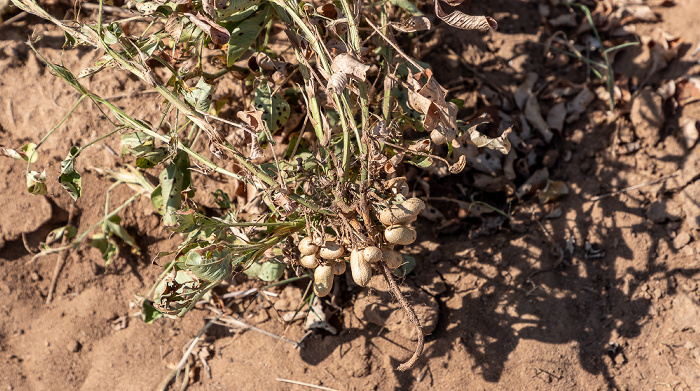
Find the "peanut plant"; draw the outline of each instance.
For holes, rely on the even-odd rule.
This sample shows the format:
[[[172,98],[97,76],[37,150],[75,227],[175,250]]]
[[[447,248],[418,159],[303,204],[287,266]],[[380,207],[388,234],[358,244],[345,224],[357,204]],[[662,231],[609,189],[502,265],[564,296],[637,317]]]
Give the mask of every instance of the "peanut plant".
[[[184,316],[205,293],[240,270],[268,281],[278,279],[287,267],[313,274],[315,296],[329,295],[336,275],[344,274],[348,262],[353,282],[364,287],[374,272],[382,274],[420,332],[420,323],[408,302],[401,296],[392,273],[404,263],[399,247],[413,243],[417,232],[410,226],[425,204],[418,198],[410,196],[406,179],[397,175],[401,163],[425,167],[443,164],[452,174],[464,170],[465,159],[433,153],[434,145],[445,144],[447,151],[466,145],[492,148],[508,154],[507,133],[495,138],[485,137],[470,123],[457,119],[457,109],[430,69],[405,54],[393,35],[432,29],[432,24],[410,0],[375,2],[363,0],[316,3],[293,0],[130,0],[125,7],[136,11],[135,16],[107,21],[100,1],[96,22],[58,21],[33,0],[12,0],[17,7],[53,22],[65,32],[67,46],[85,45],[99,49],[103,55],[95,64],[76,75],[42,57],[53,73],[65,80],[82,95],[77,104],[87,99],[106,112],[115,127],[100,138],[121,136],[122,154],[133,156],[133,164],[120,170],[100,169],[108,177],[137,189],[135,197],[149,196],[165,227],[180,234],[182,242],[170,252],[158,255],[173,258],[142,305],[147,322],[162,316]],[[108,68],[119,68],[141,78],[145,88],[155,89],[165,101],[159,124],[151,124],[128,113],[84,87],[80,80]],[[255,190],[258,208],[237,204],[220,189],[213,194],[225,213],[219,216],[206,216],[194,203],[193,175],[211,176],[216,173]],[[91,237],[107,262],[116,251],[116,236],[129,243],[129,235],[106,207],[101,233]],[[435,16],[455,28],[485,30],[497,28],[493,18],[469,16],[457,10],[446,14],[438,0],[434,3]],[[59,182],[75,200],[82,194],[81,176],[73,167],[84,147],[72,146],[61,167]],[[28,190],[35,194],[45,193],[46,174],[29,169],[42,142],[4,153],[27,161]],[[223,79],[242,83],[245,94],[222,102],[211,98]],[[44,253],[61,251],[75,246],[87,236],[86,231],[61,248],[47,247]],[[422,351],[421,332],[415,355],[398,369],[410,369]],[[236,112],[235,119],[221,113],[226,104]],[[157,184],[147,180],[146,173],[158,178]],[[455,7],[461,0],[445,1]]]

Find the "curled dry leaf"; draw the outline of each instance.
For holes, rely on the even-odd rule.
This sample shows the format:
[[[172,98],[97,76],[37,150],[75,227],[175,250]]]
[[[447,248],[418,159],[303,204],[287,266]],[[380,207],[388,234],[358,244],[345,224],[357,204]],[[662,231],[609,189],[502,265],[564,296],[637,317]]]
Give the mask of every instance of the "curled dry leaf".
[[[247,124],[253,130],[258,133],[265,132],[264,124],[262,116],[265,112],[258,110],[255,109],[247,111],[240,111],[237,113],[237,117]]]
[[[537,73],[533,72],[529,72],[526,77],[525,81],[519,85],[513,94],[514,99],[518,108],[523,109],[539,77]]]
[[[432,29],[432,25],[429,19],[423,16],[413,16],[398,22],[392,22],[391,25],[395,30],[406,33],[428,30]]]
[[[331,67],[334,73],[342,73],[357,80],[362,81],[366,81],[366,74],[370,67],[369,65],[365,65],[360,61],[350,54],[344,53],[334,57]]]
[[[227,30],[210,19],[205,15],[198,12],[196,16],[190,13],[184,13],[190,20],[194,24],[208,35],[211,37],[212,42],[216,45],[223,45],[229,42],[230,34]]]
[[[509,154],[512,145],[508,139],[508,135],[512,130],[512,128],[506,129],[499,137],[493,138],[488,137],[478,131],[473,127],[465,131],[464,137],[465,141],[479,148],[484,147],[501,152],[505,155]]]
[[[336,72],[330,76],[328,81],[327,88],[328,92],[333,94],[342,94],[343,90],[344,90],[348,80],[347,74],[340,72]]]
[[[584,88],[577,94],[571,102],[567,103],[566,108],[567,115],[566,122],[570,123],[577,120],[583,112],[584,113],[588,105],[593,102],[595,98],[595,94],[588,89]]]
[[[541,134],[546,142],[549,143],[553,137],[553,134],[550,130],[547,123],[542,116],[538,100],[535,96],[531,94],[527,100],[524,111],[525,116],[528,122],[534,126]]]
[[[547,122],[549,127],[559,132],[563,131],[564,120],[565,122],[567,112],[565,102],[559,102],[550,108],[547,114]]]
[[[442,9],[439,3],[441,0],[434,0],[435,4],[435,13],[441,20],[454,27],[462,29],[471,30],[487,31],[491,29],[495,30],[499,27],[497,23],[493,18],[482,16],[471,16],[459,11],[454,11],[447,15]]]

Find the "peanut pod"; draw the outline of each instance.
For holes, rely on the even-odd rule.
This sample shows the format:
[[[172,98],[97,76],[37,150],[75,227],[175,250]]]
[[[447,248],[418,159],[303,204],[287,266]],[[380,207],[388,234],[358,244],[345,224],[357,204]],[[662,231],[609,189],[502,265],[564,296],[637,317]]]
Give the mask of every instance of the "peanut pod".
[[[333,273],[336,275],[341,275],[345,273],[346,269],[346,264],[345,260],[341,259],[339,259],[332,265],[333,267]]]
[[[385,225],[406,224],[416,220],[415,219],[418,214],[425,206],[424,202],[417,198],[411,198],[398,205],[393,205],[386,209],[380,212],[379,217],[380,222]]]
[[[415,230],[409,227],[398,225],[393,225],[386,228],[385,233],[385,237],[388,242],[392,244],[401,245],[407,245],[412,243],[416,240],[417,234]]]
[[[402,258],[401,254],[391,249],[382,249],[382,259],[387,265],[391,270],[394,270],[401,266],[403,262],[403,258]]]
[[[378,247],[374,246],[367,246],[363,251],[363,256],[366,262],[371,263],[376,263],[382,260],[382,253],[380,249]]]
[[[304,237],[299,243],[298,248],[301,254],[304,255],[311,255],[315,254],[318,250],[319,246],[313,243],[310,237]]]
[[[300,262],[301,266],[306,267],[304,268],[312,269],[316,268],[319,264],[316,254],[311,254],[313,255],[306,255],[301,257]]]
[[[334,241],[330,240],[326,240],[323,246],[319,250],[318,254],[322,258],[330,260],[334,260],[342,256],[344,251],[343,246]]]
[[[352,276],[356,284],[364,287],[368,284],[372,276],[372,272],[370,264],[365,261],[362,250],[352,250],[350,258],[350,264]]]
[[[314,291],[317,296],[322,297],[326,296],[330,291],[332,287],[333,283],[334,275],[333,270],[333,266],[327,265],[320,265],[315,269],[314,274]]]

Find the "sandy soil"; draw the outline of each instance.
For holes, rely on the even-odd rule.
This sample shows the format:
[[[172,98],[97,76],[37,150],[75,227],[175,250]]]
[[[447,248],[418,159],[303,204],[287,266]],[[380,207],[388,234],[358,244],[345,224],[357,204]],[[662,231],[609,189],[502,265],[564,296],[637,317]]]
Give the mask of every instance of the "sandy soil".
[[[458,215],[453,202],[433,201],[431,206],[454,219],[419,220],[419,240],[407,250],[418,260],[416,270],[402,283],[411,300],[432,306],[434,331],[427,337],[425,352],[414,369],[401,373],[393,369],[411,355],[414,342],[403,328],[377,326],[358,305],[368,294],[342,281],[333,301],[337,307],[328,321],[339,333],[316,330],[299,348],[258,333],[213,326],[203,338],[211,378],[198,359],[189,390],[299,390],[308,388],[278,381],[285,378],[341,390],[579,389],[700,390],[700,200],[700,144],[687,148],[681,130],[686,118],[700,118],[700,102],[673,108],[664,106],[660,126],[645,126],[627,113],[635,98],[647,96],[640,88],[611,124],[606,124],[606,102],[598,100],[540,152],[554,151],[549,177],[566,182],[571,194],[542,207],[533,196],[511,204],[512,219],[508,222],[494,214],[477,217]],[[73,202],[54,179],[48,181],[48,197],[26,195],[23,162],[1,157],[0,232],[0,328],[0,387],[9,390],[143,390],[156,388],[182,356],[183,348],[212,314],[199,309],[178,320],[161,320],[149,326],[133,315],[137,293],[145,294],[162,269],[151,260],[176,244],[144,197],[120,215],[144,251],[133,255],[126,246],[108,269],[97,250],[85,244],[70,254],[59,278],[53,303],[44,304],[58,255],[47,256],[30,263],[31,253],[51,230],[66,224]],[[462,5],[468,13],[494,15],[501,28],[487,35],[454,31],[441,24],[436,32],[421,37],[414,50],[436,65],[438,80],[478,110],[496,106],[479,86],[494,85],[511,95],[530,72],[585,84],[588,80],[585,64],[572,60],[546,58],[540,45],[553,29],[542,21],[537,1],[495,0]],[[27,17],[0,28],[0,145],[13,148],[36,141],[60,121],[79,96],[66,83],[50,74],[24,42],[28,35],[44,37],[36,46],[44,55],[76,72],[91,64],[100,54],[86,49],[61,51],[63,34],[37,18]],[[653,6],[661,21],[635,24],[641,36],[662,29],[682,40],[678,54],[667,66],[643,80],[651,60],[642,48],[626,49],[615,57],[616,72],[653,92],[670,80],[699,73],[700,31],[691,15],[700,15],[700,3],[694,0],[676,0],[673,6]],[[34,169],[44,169],[52,179],[71,145],[82,145],[111,129],[108,120],[86,101],[42,147]],[[85,151],[76,167],[83,175],[84,195],[72,206],[80,233],[102,217],[107,183],[89,167],[112,166],[124,161],[108,149],[118,150],[118,140],[106,140]],[[306,332],[298,321],[287,328],[275,310],[287,311],[306,286],[302,285],[274,290],[281,298],[248,297],[233,307],[238,312],[247,306],[244,321],[298,342]],[[124,110],[155,122],[159,100],[153,95],[128,97],[143,85],[115,69],[85,80],[91,91],[113,98]],[[431,196],[460,197],[460,186],[475,180],[469,172],[442,181],[415,171],[430,186]],[[131,196],[131,190],[121,186],[111,194],[112,208]],[[509,202],[502,193],[484,193],[494,205],[508,209]],[[595,200],[595,196],[642,184],[648,185]],[[620,147],[635,141],[641,146],[631,153],[620,153]],[[256,285],[238,278],[232,292]],[[470,69],[449,53],[448,47],[468,62]],[[549,213],[559,208],[561,217]]]

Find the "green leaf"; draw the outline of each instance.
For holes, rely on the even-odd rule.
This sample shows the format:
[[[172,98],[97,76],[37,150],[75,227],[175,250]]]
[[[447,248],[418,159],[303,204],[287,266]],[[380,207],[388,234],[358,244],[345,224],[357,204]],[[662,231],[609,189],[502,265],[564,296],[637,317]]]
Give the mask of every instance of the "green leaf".
[[[402,265],[397,268],[394,272],[397,277],[404,277],[411,273],[414,269],[416,265],[416,260],[414,257],[406,255],[402,255],[403,259]]]
[[[284,273],[286,266],[285,264],[274,260],[270,260],[263,263],[257,277],[264,281],[269,282],[279,279]]]
[[[136,254],[140,254],[140,249],[134,237],[128,233],[124,227],[120,225],[121,219],[119,216],[115,215],[105,221],[105,226],[107,229],[108,233],[117,235],[120,238],[131,247]]]
[[[142,307],[142,319],[145,323],[150,324],[156,320],[164,316],[164,314],[153,307],[153,302],[149,300],[144,300]]]
[[[271,133],[273,133],[282,127],[290,117],[290,109],[289,105],[280,94],[271,95],[272,92],[268,83],[264,78],[261,83],[255,91],[254,96],[254,101],[253,106],[258,110],[263,111],[262,118]]]
[[[53,243],[57,242],[61,240],[65,237],[67,241],[71,239],[77,235],[77,228],[71,225],[61,227],[57,228],[51,231],[47,236],[46,243]]]
[[[253,262],[248,268],[244,270],[244,273],[250,277],[257,278],[262,268],[262,263],[260,262]]]
[[[269,13],[270,8],[266,6],[259,6],[255,14],[236,22],[232,22],[220,21],[220,24],[230,32],[230,39],[228,43],[227,54],[227,66],[231,66],[248,50],[262,30]]]
[[[415,16],[422,16],[423,14],[416,6],[414,3],[409,0],[390,0],[390,3],[403,9],[411,14]]]
[[[112,258],[118,253],[118,249],[116,245],[112,239],[108,236],[103,233],[92,235],[90,245],[96,248],[100,251],[102,259],[104,260],[108,267]]]
[[[427,156],[421,156],[417,155],[419,156],[415,156],[410,160],[404,160],[404,162],[423,168],[431,167],[432,163],[432,158],[431,158]]]
[[[254,11],[253,7],[261,2],[261,0],[231,0],[229,6],[217,12],[219,21],[238,21],[244,19]],[[244,15],[235,15],[240,13]],[[241,12],[246,11],[248,12]]]
[[[224,209],[227,209],[231,207],[231,202],[229,197],[227,193],[226,193],[220,189],[219,189],[214,192],[210,193],[214,197],[214,201],[220,208]]]
[[[178,262],[178,267],[192,271],[198,278],[209,281],[216,282],[222,281],[231,274],[231,263],[226,253],[214,250],[206,252],[204,256],[198,252],[203,250],[191,250],[186,256],[184,262]]]
[[[161,190],[163,217],[163,222],[166,227],[173,227],[177,225],[177,221],[175,215],[179,209],[181,204],[181,195],[183,180],[183,175],[179,168],[174,164],[170,164],[163,170],[159,176]]]
[[[203,112],[207,112],[211,104],[211,97],[214,89],[213,85],[207,83],[203,77],[201,77],[195,86],[189,91],[185,91],[184,94],[185,99],[187,102],[198,110]]]
[[[82,180],[80,175],[74,169],[75,160],[80,153],[80,149],[74,145],[70,150],[68,155],[61,163],[61,174],[59,178],[59,182],[63,188],[67,191],[73,200],[76,200],[80,197],[82,189]]]

